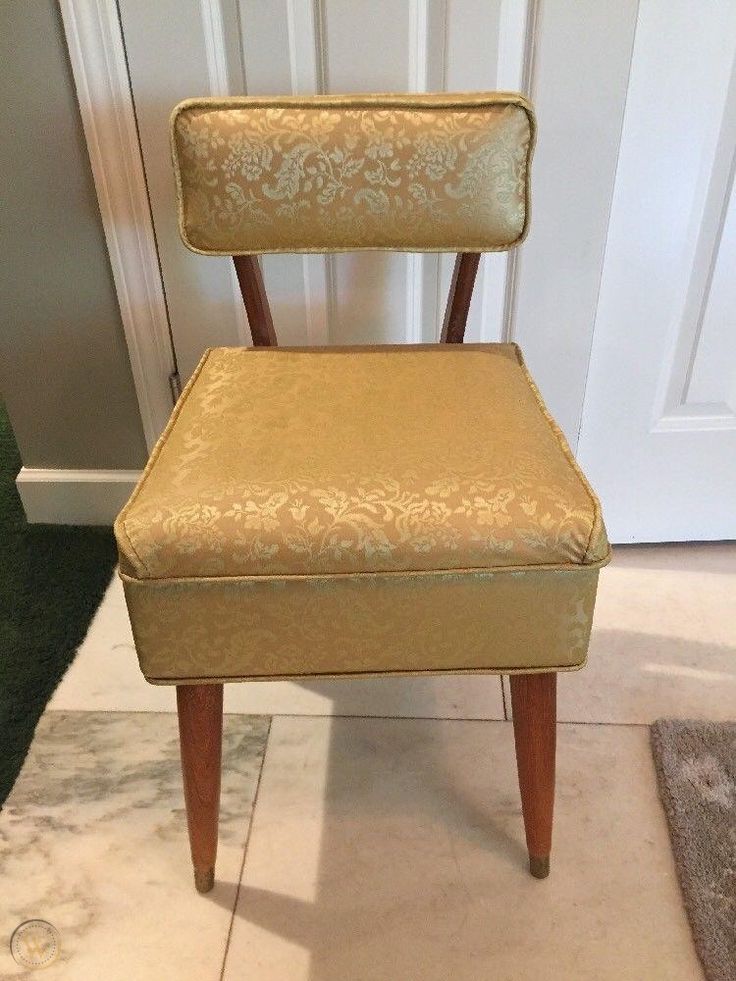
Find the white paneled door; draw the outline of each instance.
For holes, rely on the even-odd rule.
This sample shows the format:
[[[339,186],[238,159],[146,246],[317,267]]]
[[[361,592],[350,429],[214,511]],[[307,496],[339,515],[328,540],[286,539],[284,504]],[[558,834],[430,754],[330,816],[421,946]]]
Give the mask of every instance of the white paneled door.
[[[230,260],[193,256],[179,243],[168,140],[168,116],[176,101],[198,95],[332,92],[513,89],[528,92],[538,109],[539,139],[533,169],[533,212],[530,237],[515,254],[484,256],[467,332],[468,339],[519,341],[547,402],[588,469],[604,500],[614,541],[736,537],[721,489],[736,484],[734,433],[734,309],[735,216],[728,211],[736,130],[733,67],[736,6],[729,0],[695,5],[684,0],[590,0],[283,0],[118,0],[143,157],[176,356],[183,383],[207,346],[250,342]],[[264,270],[279,340],[286,344],[417,342],[437,339],[453,257],[375,254],[265,258]]]
[[[688,0],[641,0],[578,455],[602,498],[608,527],[613,541],[653,541],[736,538],[736,195],[733,188],[736,159],[736,4],[731,0],[694,4]]]

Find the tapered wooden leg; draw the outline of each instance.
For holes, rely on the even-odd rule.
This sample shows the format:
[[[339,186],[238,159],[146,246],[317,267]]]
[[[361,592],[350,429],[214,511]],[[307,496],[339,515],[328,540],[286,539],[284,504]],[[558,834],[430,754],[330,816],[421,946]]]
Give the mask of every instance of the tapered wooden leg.
[[[530,871],[537,878],[544,878],[549,874],[554,802],[556,737],[556,673],[544,673],[511,676],[511,693],[517,764]]]
[[[189,836],[196,888],[201,894],[210,891],[214,884],[214,873],[217,848],[220,789],[223,706],[223,685],[219,684],[177,685],[177,702],[183,779]]]

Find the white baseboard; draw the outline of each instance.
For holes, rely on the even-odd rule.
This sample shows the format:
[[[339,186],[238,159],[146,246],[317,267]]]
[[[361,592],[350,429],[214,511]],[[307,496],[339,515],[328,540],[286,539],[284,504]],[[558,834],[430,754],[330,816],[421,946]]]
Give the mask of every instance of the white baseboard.
[[[75,524],[82,525],[112,525],[117,515],[129,497],[140,476],[140,471],[118,470],[87,470],[41,469],[22,467],[15,481],[29,523]]]

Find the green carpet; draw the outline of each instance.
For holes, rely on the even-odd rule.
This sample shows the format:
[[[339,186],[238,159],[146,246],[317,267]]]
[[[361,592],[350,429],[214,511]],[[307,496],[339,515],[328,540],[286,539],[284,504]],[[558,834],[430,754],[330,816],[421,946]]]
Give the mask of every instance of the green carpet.
[[[0,401],[0,807],[4,803],[26,756],[37,722],[53,692],[74,657],[109,582],[117,558],[112,529],[27,524],[14,481],[22,464],[4,406]]]

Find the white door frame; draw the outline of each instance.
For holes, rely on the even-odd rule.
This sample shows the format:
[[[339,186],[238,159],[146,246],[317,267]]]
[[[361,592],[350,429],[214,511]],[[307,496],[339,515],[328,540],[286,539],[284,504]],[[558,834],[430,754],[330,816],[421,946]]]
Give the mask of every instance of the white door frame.
[[[150,451],[164,427],[172,409],[171,376],[175,369],[175,358],[171,342],[166,305],[142,161],[119,16],[115,0],[60,0],[60,7],[97,196],[125,334],[146,443]]]

